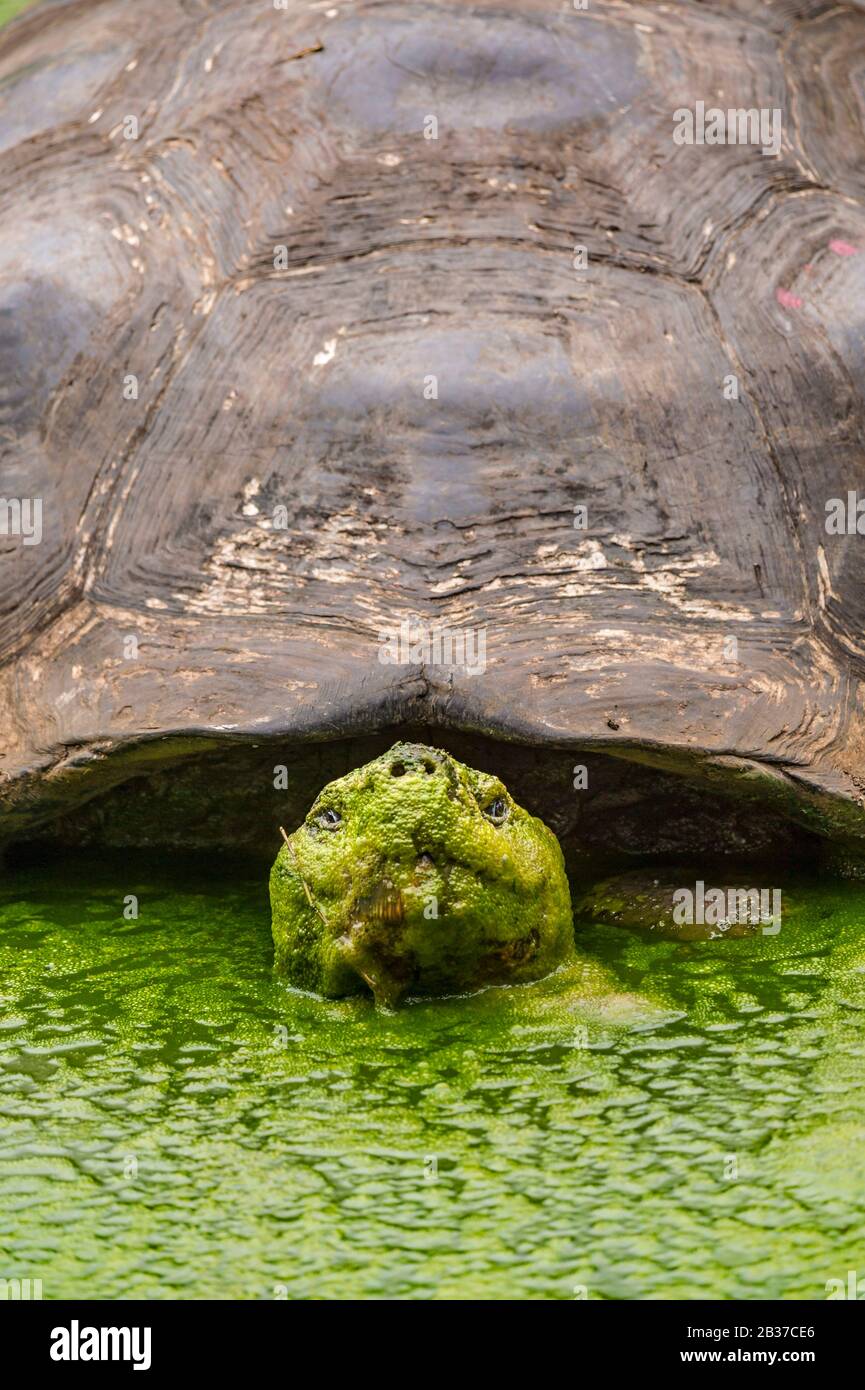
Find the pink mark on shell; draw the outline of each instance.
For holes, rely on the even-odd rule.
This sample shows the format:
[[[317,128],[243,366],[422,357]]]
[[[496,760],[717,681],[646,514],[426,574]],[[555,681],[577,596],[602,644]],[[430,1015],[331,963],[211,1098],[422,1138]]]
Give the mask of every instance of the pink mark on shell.
[[[832,239],[829,243],[829,249],[834,253],[840,256],[851,256],[858,253],[859,248],[841,239]]]
[[[788,289],[781,288],[777,288],[775,292],[776,298],[779,304],[786,308],[797,309],[802,307],[803,302],[801,298]]]

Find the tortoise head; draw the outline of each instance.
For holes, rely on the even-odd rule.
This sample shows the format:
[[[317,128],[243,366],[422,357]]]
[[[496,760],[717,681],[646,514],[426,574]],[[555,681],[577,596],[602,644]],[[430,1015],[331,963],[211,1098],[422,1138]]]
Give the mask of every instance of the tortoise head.
[[[280,849],[270,877],[276,963],[293,984],[335,997],[369,988],[379,1004],[392,1005],[404,995],[461,992],[488,984],[535,979],[557,966],[574,949],[569,893],[561,851],[552,831],[514,802],[498,778],[471,770],[441,750],[399,742],[387,754],[325,787],[302,824]]]

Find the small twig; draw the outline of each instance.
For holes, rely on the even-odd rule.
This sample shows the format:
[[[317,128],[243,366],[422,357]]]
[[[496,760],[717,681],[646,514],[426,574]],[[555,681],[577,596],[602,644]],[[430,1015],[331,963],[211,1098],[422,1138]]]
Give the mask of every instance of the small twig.
[[[302,49],[286,58],[279,60],[273,65],[278,65],[302,59],[313,54],[324,51],[324,44],[317,40],[315,43]]]
[[[294,850],[290,842],[289,837],[281,825],[279,828],[289,852],[289,857],[292,863],[293,869],[303,888],[309,904],[321,919],[325,926],[327,926],[327,919],[314,898],[305,880],[299,871]]]

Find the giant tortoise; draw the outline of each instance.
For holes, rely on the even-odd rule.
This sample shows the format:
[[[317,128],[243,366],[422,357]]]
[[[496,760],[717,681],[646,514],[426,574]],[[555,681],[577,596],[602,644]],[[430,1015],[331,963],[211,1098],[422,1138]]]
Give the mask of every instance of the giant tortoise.
[[[325,783],[383,755],[394,741],[495,777],[557,833],[572,877],[685,857],[858,869],[865,839],[863,682],[865,310],[865,13],[827,0],[638,3],[558,0],[383,0],[59,0],[27,10],[0,33],[0,551],[0,835],[6,844],[232,847],[273,855]]]

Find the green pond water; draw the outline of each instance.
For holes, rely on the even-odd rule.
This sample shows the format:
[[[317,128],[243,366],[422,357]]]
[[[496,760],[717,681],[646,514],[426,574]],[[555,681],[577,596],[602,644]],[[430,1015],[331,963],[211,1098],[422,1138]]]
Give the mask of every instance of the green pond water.
[[[776,937],[692,944],[649,942],[619,928],[581,927],[582,962],[539,984],[411,1005],[394,1015],[377,1014],[367,998],[329,1003],[293,992],[273,976],[265,872],[231,864],[82,857],[5,875],[0,893],[0,1278],[40,1278],[45,1298],[575,1298],[826,1298],[826,1281],[865,1268],[865,892],[855,885],[800,886],[787,895],[799,904]],[[139,918],[124,920],[124,899],[138,896]]]

